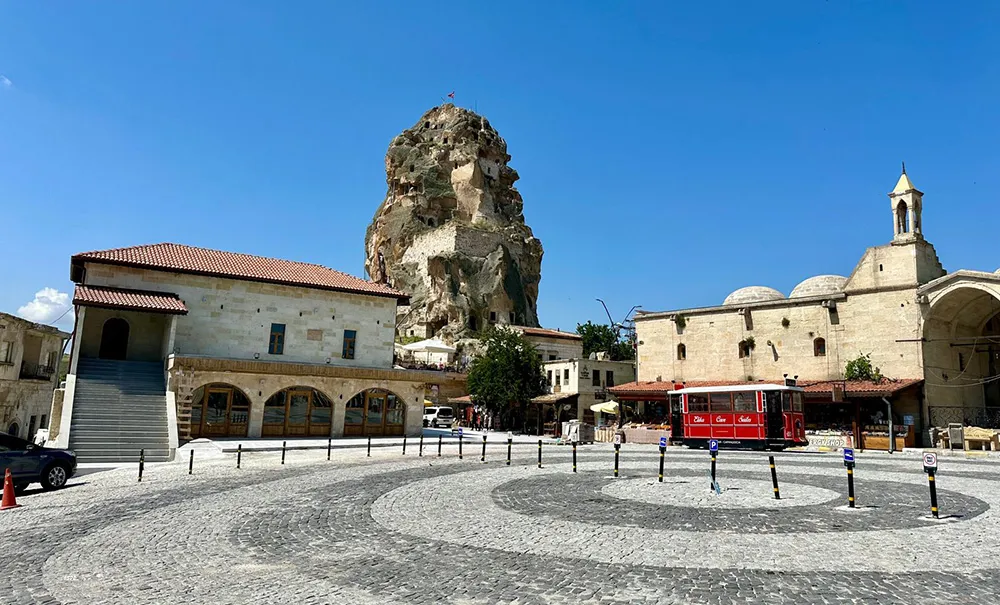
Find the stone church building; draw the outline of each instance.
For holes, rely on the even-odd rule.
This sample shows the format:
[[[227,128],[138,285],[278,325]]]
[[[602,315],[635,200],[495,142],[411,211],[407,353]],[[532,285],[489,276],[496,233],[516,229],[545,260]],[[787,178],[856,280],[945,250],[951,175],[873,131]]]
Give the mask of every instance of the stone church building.
[[[893,239],[886,244],[867,249],[849,276],[821,275],[805,279],[787,295],[769,287],[753,286],[735,290],[719,306],[639,313],[636,318],[639,361],[638,382],[615,388],[618,399],[659,399],[677,383],[782,381],[785,375],[795,377],[807,391],[806,421],[814,431],[839,430],[861,438],[861,433],[887,429],[890,402],[897,435],[905,435],[906,446],[926,441],[926,428],[957,422],[979,426],[996,423],[1000,396],[1000,273],[962,270],[947,274],[939,261],[933,245],[924,238],[922,219],[923,193],[916,188],[904,170],[888,197]],[[846,363],[867,353],[886,379],[873,383],[844,380]]]

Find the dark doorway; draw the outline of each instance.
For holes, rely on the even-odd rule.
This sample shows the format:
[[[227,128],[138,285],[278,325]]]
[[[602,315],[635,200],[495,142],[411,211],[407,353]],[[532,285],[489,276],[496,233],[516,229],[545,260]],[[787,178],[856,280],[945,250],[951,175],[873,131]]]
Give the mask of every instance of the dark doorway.
[[[125,360],[127,351],[129,336],[129,325],[126,320],[119,318],[111,318],[105,322],[103,328],[99,356],[102,359],[119,360]]]

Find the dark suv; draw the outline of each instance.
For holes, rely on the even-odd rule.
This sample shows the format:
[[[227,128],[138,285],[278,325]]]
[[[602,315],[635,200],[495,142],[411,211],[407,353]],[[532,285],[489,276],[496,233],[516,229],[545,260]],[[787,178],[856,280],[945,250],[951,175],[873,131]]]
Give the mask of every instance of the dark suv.
[[[55,449],[38,446],[13,436],[0,434],[0,478],[5,474],[6,468],[11,470],[16,491],[21,491],[30,483],[39,482],[45,490],[61,489],[77,470],[76,454],[70,450]]]

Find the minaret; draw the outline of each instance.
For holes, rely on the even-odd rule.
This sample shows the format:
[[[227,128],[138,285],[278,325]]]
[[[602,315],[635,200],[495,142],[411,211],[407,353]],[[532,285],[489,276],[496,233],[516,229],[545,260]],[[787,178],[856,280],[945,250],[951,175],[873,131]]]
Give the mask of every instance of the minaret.
[[[907,174],[903,163],[902,172],[893,191],[888,194],[891,202],[894,230],[893,242],[904,242],[923,239],[921,220],[922,192],[916,189]]]

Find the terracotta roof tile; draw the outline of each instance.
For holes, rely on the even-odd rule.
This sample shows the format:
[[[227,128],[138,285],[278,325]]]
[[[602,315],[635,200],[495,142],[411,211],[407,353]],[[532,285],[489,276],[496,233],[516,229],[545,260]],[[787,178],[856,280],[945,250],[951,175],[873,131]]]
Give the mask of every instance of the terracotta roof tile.
[[[306,287],[394,298],[405,304],[409,297],[404,293],[384,285],[365,280],[319,265],[188,246],[170,243],[155,244],[81,253],[72,257],[72,263],[93,262],[194,274],[208,275],[228,278]]]
[[[832,393],[834,385],[844,385],[845,395],[860,397],[868,396],[872,397],[892,395],[907,388],[923,383],[923,379],[911,378],[907,379],[887,379],[880,382],[864,381],[819,381],[813,382],[799,381],[799,385],[807,393]]]
[[[771,384],[765,381],[750,382],[744,381],[729,381],[721,380],[719,381],[687,381],[683,383],[667,381],[660,381],[630,382],[615,386],[608,389],[612,394],[617,395],[652,393],[665,393],[677,389],[688,387],[730,386],[748,384]]]
[[[553,329],[540,328],[520,326],[516,326],[516,328],[526,335],[557,338],[561,338],[573,340],[582,340],[582,336],[578,334],[565,332]]]
[[[74,294],[73,303],[78,305],[144,311],[172,314],[187,314],[188,310],[183,302],[176,294],[170,293],[132,290],[99,286],[77,285]]]

